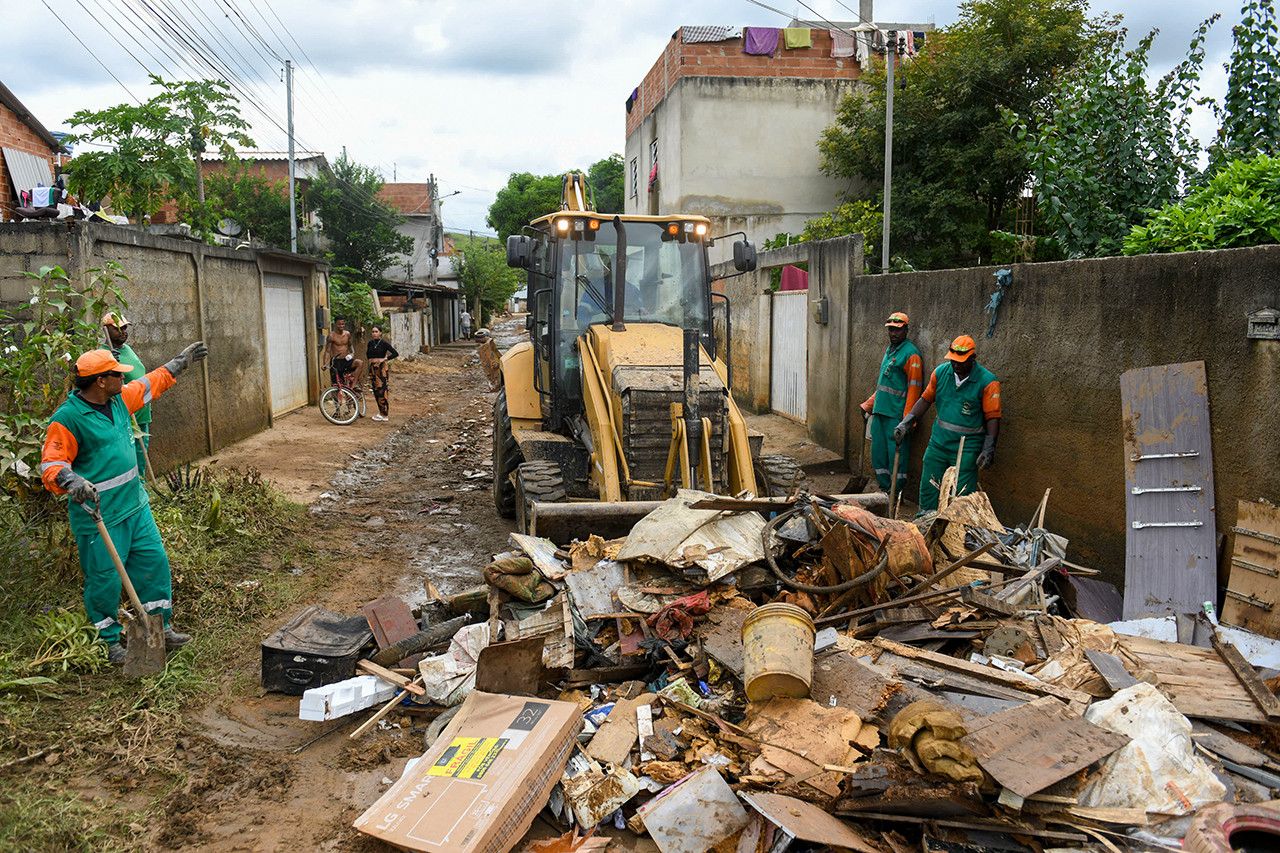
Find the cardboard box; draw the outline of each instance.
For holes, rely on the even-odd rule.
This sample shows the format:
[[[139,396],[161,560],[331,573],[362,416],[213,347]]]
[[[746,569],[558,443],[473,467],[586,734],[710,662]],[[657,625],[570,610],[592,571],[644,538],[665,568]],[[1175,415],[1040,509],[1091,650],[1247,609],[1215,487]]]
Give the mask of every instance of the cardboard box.
[[[355,821],[354,828],[403,849],[431,853],[505,853],[517,844],[547,800],[552,787],[559,780],[581,726],[580,708],[574,703],[473,692],[468,695],[454,718],[421,760]]]

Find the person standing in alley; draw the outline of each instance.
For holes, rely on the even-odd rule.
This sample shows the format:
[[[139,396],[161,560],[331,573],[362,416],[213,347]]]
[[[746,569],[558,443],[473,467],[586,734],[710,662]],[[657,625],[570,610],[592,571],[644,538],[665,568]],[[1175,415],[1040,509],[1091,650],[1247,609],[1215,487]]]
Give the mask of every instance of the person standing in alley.
[[[166,648],[176,648],[189,643],[191,636],[176,632],[170,624],[173,608],[170,566],[137,465],[130,415],[169,389],[188,366],[207,357],[208,350],[203,342],[194,342],[160,368],[126,384],[123,377],[134,369],[119,362],[108,349],[91,350],[77,358],[73,380],[75,390],[49,419],[42,453],[41,478],[48,491],[69,497],[68,514],[84,578],[84,602],[87,615],[106,644],[109,662],[122,665],[125,656],[117,614],[123,585],[93,517],[99,514],[147,613],[164,618]]]
[[[939,503],[939,488],[946,468],[957,464],[957,454],[961,456],[957,473],[957,496],[977,491],[977,471],[993,465],[1002,410],[999,380],[991,372],[977,363],[975,342],[970,336],[962,335],[954,340],[943,363],[935,369],[922,395],[894,430],[895,440],[904,440],[912,427],[936,400],[938,410],[923,461],[919,503],[921,512],[936,511]]]
[[[372,421],[389,421],[389,407],[387,397],[387,386],[389,371],[388,361],[398,357],[398,353],[394,347],[382,337],[382,328],[378,324],[371,327],[371,338],[366,347],[366,357],[373,393],[380,413],[373,416]]]
[[[133,377],[141,377],[146,373],[145,368],[139,357],[127,342],[132,329],[132,323],[118,311],[112,311],[105,314],[102,319],[102,325],[114,356],[121,364],[131,366]],[[149,402],[133,414],[133,421],[136,425],[135,436],[136,451],[139,470],[145,478],[147,471],[146,459],[149,448],[150,430],[152,419],[151,406]]]
[[[906,313],[894,312],[887,320],[888,345],[882,359],[875,390],[861,405],[864,419],[870,421],[872,466],[880,489],[890,492],[893,463],[895,456],[895,428],[920,397],[923,389],[923,360],[917,348],[908,338],[909,322]],[[898,468],[897,494],[902,494],[907,478],[907,463],[910,453],[911,430],[907,431],[900,444],[900,462]]]
[[[459,317],[460,321],[463,339],[471,340],[472,316],[465,306]]]

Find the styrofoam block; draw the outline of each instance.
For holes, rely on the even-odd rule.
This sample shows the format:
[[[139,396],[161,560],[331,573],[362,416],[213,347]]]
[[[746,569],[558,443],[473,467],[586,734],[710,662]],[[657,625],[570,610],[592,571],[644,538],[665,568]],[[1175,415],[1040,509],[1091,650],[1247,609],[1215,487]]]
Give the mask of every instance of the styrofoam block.
[[[338,718],[389,700],[396,692],[396,687],[373,675],[360,675],[346,680],[306,690],[300,701],[299,718],[303,720],[324,721]]]

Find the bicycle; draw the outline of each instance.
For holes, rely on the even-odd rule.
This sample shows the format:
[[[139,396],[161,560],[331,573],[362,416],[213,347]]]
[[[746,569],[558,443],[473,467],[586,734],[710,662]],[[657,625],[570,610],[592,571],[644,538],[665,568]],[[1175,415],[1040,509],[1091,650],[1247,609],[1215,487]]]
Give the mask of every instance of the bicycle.
[[[334,384],[321,395],[319,406],[324,418],[335,425],[349,425],[359,417],[365,417],[367,406],[363,387],[363,383],[356,385],[353,380],[354,372],[334,372]]]

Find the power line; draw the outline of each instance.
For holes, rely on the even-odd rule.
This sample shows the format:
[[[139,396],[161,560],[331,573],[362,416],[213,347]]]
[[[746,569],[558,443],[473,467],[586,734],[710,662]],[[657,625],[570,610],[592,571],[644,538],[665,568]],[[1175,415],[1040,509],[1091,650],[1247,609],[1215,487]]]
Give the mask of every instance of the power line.
[[[85,50],[128,94],[135,102],[141,105],[142,103],[122,81],[99,59],[69,26],[66,21],[55,13],[46,0],[41,0],[42,3],[52,16],[59,21]]]

